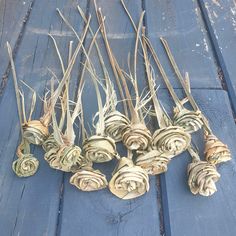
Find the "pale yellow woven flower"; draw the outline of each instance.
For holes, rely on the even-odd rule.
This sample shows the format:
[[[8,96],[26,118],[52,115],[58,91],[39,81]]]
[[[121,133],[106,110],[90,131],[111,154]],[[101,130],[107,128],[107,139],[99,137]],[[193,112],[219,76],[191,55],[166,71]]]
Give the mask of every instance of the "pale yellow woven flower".
[[[94,191],[102,189],[107,187],[108,183],[106,179],[106,176],[103,174],[98,170],[96,170],[91,167],[85,167],[76,171],[76,172],[70,179],[70,183],[79,189],[83,191]]]
[[[120,159],[118,164],[109,183],[109,188],[112,193],[118,197],[122,199],[130,199],[138,197],[144,194],[149,191],[149,180],[147,172],[140,167],[134,165],[133,161],[125,157],[124,157]]]
[[[220,176],[220,175],[217,171],[216,166],[205,161],[199,161],[201,160],[189,164],[188,169],[188,173],[189,177],[188,178],[188,184],[192,193],[195,194],[199,194],[203,196],[210,196],[214,194],[217,190],[216,185],[215,183],[219,180]]]
[[[168,163],[169,163],[171,159],[170,156],[163,154],[165,153],[160,153],[159,151],[155,150],[147,150],[149,151],[140,152],[137,157],[135,163],[138,167],[139,166],[145,170],[148,174],[153,175],[157,175],[166,172],[168,168]]]

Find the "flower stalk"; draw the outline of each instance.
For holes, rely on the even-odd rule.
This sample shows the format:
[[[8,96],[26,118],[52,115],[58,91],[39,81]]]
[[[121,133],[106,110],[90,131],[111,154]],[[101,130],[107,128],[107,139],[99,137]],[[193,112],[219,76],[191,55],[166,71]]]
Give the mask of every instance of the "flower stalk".
[[[21,142],[17,149],[16,155],[19,158],[12,163],[12,168],[15,173],[18,177],[28,177],[34,175],[37,171],[39,166],[39,162],[30,152],[30,144],[28,140],[29,139],[26,139],[23,127],[23,123],[22,114],[23,113],[25,118],[25,111],[21,106],[20,90],[19,90],[16,72],[15,66],[12,54],[12,50],[10,45],[7,41],[7,47],[10,60],[13,77],[15,92],[17,104],[18,114],[19,119],[20,123],[21,138]],[[29,115],[30,119],[32,114],[33,109],[31,109],[30,116]],[[23,96],[22,94],[22,98],[24,98]],[[33,106],[34,108],[34,103]]]

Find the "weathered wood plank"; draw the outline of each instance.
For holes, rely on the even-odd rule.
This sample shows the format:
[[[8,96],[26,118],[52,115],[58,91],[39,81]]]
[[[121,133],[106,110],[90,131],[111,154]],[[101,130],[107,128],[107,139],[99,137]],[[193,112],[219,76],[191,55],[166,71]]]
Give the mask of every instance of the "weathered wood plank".
[[[0,140],[0,158],[1,162],[0,169],[0,184],[1,188],[0,193],[0,227],[1,235],[22,235],[26,236],[31,235],[55,235],[57,230],[58,211],[60,202],[62,178],[63,173],[58,171],[52,170],[43,159],[43,152],[39,147],[32,148],[32,152],[40,161],[40,167],[36,175],[30,178],[21,179],[16,176],[11,169],[12,161],[16,158],[15,153],[19,138],[19,128],[14,90],[12,79],[10,75],[8,84],[6,88],[0,104],[0,128],[3,135]],[[69,17],[72,23],[76,25],[78,32],[82,31],[84,25],[77,15],[75,10],[71,1],[59,0],[61,1],[36,1],[29,20],[15,60],[18,78],[23,80],[37,91],[41,97],[44,93],[45,87],[51,76],[47,68],[51,68],[60,77],[60,66],[52,43],[47,36],[49,32],[55,35],[62,53],[66,59],[68,45],[68,41],[75,37],[60,37],[64,35],[70,34],[59,19],[56,13],[56,7],[63,9],[65,15]],[[42,103],[38,100],[34,117],[39,118],[42,108]],[[24,86],[26,101],[29,107],[30,94]],[[87,1],[80,2],[86,9]],[[78,63],[75,69],[76,73],[79,67]],[[73,83],[77,83],[75,76]],[[79,2],[72,2],[76,5]]]
[[[236,113],[236,84],[235,75],[236,71],[235,64],[235,59],[236,47],[235,43],[236,37],[236,2],[232,0],[221,1],[217,1],[209,0],[205,1],[199,0],[199,2],[211,39],[214,49],[216,53],[216,59],[218,62],[221,69],[223,82],[226,85],[234,111]]]
[[[236,218],[236,204],[235,197],[236,193],[235,186],[236,182],[235,173],[236,164],[235,159],[236,150],[235,146],[236,130],[227,94],[224,90],[202,90],[194,89],[193,94],[202,110],[208,119],[215,135],[228,145],[232,152],[233,160],[218,167],[221,177],[217,184],[218,191],[212,196],[208,198],[199,196],[192,195],[188,188],[187,181],[187,166],[190,161],[190,157],[187,152],[173,159],[164,178],[165,195],[164,196],[168,209],[167,216],[169,216],[169,221],[170,225],[165,227],[169,229],[169,235],[175,236],[180,235],[189,235],[198,236],[202,235],[215,236],[226,235],[228,236],[236,234],[236,228],[235,224]],[[201,133],[194,135],[194,142],[199,148],[202,158],[203,156],[203,142]],[[166,90],[160,91],[160,97],[164,104],[170,104]]]
[[[25,0],[15,1],[1,0],[0,3],[0,77],[1,79],[0,84],[0,96],[3,91],[6,83],[6,79],[7,67],[9,62],[6,50],[5,49],[5,42],[9,40],[13,48],[16,46],[16,42],[20,39],[23,33],[23,27],[27,20],[30,13],[33,2],[32,0]]]
[[[78,190],[75,187],[68,184],[70,176],[66,174],[64,185],[64,195],[62,203],[60,222],[60,235],[76,235],[74,234],[87,235],[131,235],[160,235],[159,226],[159,207],[157,199],[157,194],[156,177],[151,178],[150,185],[150,191],[145,195],[139,198],[131,200],[121,200],[110,193],[108,189],[102,190],[95,192],[85,193]],[[106,15],[106,22],[109,39],[114,52],[122,67],[127,68],[127,61],[128,53],[133,52],[135,39],[135,35],[131,25],[123,10],[119,0],[111,1],[100,0],[96,2],[102,10],[105,17]],[[97,105],[94,88],[91,79],[86,74],[87,83],[84,89],[84,94],[83,98],[86,105],[85,114],[85,120],[90,123],[93,115],[97,110]],[[135,22],[138,22],[139,17],[141,10],[141,1],[129,1],[128,6],[134,18]],[[109,181],[111,177],[111,173],[116,165],[116,161],[114,160],[108,163],[94,166],[107,175]],[[102,76],[101,68],[97,65],[99,64],[95,49],[91,57],[98,74]],[[145,77],[139,77],[144,73],[142,63],[140,60],[139,72],[138,75],[140,88],[145,84]],[[96,19],[92,2],[89,11],[93,17],[92,24],[95,31],[97,28]],[[100,47],[106,58],[106,65],[109,65],[102,40],[99,38]],[[125,148],[119,147],[119,154],[126,155]],[[89,37],[87,39],[89,44]]]
[[[166,69],[168,75],[176,88],[179,88],[179,84],[175,81],[173,72],[170,68],[159,39],[160,36],[164,36],[169,41],[170,45],[174,45],[172,48],[174,54],[182,72],[189,72],[191,80],[191,86],[194,88],[221,88],[220,81],[217,74],[217,68],[215,64],[212,50],[200,11],[196,1],[180,0],[157,1],[155,0],[146,0],[144,3],[144,7],[146,11],[146,21],[147,33],[153,43],[155,48],[162,60],[163,65]]]

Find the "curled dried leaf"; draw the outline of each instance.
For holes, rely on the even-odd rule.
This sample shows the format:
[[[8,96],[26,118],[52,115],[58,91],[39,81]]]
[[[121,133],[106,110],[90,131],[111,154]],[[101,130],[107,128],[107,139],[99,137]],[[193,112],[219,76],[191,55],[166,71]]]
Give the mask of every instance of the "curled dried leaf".
[[[151,175],[155,175],[160,174],[166,172],[168,168],[168,164],[170,160],[170,157],[156,150],[149,150],[151,151],[146,151],[139,154],[135,162],[136,165],[139,166],[144,169],[147,173]]]
[[[33,144],[40,145],[48,138],[49,134],[48,127],[44,125],[41,121],[37,120],[31,120],[22,125],[23,131],[23,138],[25,138],[28,142]]]
[[[195,194],[199,194],[203,196],[210,196],[214,194],[217,190],[215,183],[219,180],[220,176],[220,175],[217,171],[216,166],[205,161],[199,161],[201,160],[189,164],[188,169],[188,176],[189,174],[188,180],[188,184],[192,193]]]
[[[84,141],[83,145],[83,149],[86,157],[92,161],[98,163],[107,162],[111,160],[117,155],[115,141],[111,138],[107,136],[93,135]]]
[[[39,165],[39,161],[31,154],[26,154],[24,155],[13,162],[12,167],[13,170],[18,177],[28,177],[33,175],[37,172]]]
[[[113,174],[112,178],[109,183],[109,188],[112,193],[118,197],[124,199],[130,199],[138,197],[144,194],[149,191],[149,180],[147,172],[140,167],[139,166],[135,166],[132,160],[125,157],[124,157],[119,160],[119,161],[118,165],[115,170]]]
[[[205,152],[205,157],[206,161],[212,164],[217,164],[231,160],[231,154],[229,149],[227,145],[223,143],[214,135],[210,134],[211,135],[206,135],[205,140],[205,149],[204,154]]]
[[[105,116],[105,133],[110,137],[116,142],[118,142],[122,140],[122,134],[125,127],[130,124],[130,122],[128,118],[124,115],[118,111],[114,111]]]
[[[152,147],[162,153],[164,153],[170,157],[172,157],[178,155],[187,149],[190,144],[191,140],[191,138],[190,134],[186,133],[183,128],[176,126],[169,126],[164,128],[156,130],[154,134],[153,135]]]
[[[91,167],[85,167],[76,171],[76,172],[70,179],[70,183],[79,189],[83,191],[94,191],[102,189],[107,187],[108,183],[106,179],[106,176],[98,170],[96,170]]]
[[[141,123],[139,123],[135,124],[127,125],[123,132],[122,136],[122,140],[126,147],[130,150],[146,150],[149,145],[151,141],[151,134],[150,132],[145,125]]]
[[[201,111],[191,111],[184,108],[181,109],[181,110],[175,113],[174,120],[174,125],[182,127],[186,132],[191,133],[195,132],[202,128],[203,125]]]

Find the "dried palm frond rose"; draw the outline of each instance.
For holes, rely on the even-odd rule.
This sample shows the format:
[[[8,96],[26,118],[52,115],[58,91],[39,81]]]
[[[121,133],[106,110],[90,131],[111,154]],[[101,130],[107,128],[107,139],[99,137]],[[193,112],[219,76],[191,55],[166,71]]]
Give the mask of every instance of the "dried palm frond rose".
[[[118,87],[121,95],[124,100],[124,110],[127,110],[125,99],[128,105],[130,115],[130,119],[129,123],[127,117],[128,113],[128,109],[125,116],[123,116],[122,121],[125,121],[122,126],[122,131],[119,136],[126,147],[130,150],[143,150],[147,148],[150,143],[151,139],[151,133],[147,128],[145,124],[142,112],[142,109],[147,102],[151,100],[147,95],[142,99],[140,98],[138,89],[137,78],[137,55],[139,38],[138,33],[136,39],[134,55],[134,71],[133,76],[131,72],[129,74],[121,70],[121,69],[116,59],[113,54],[107,38],[106,31],[104,23],[102,23],[102,33],[107,50],[111,65],[116,78]],[[127,79],[131,82],[133,87],[135,91],[135,104],[133,104],[133,99],[131,95],[127,83]],[[100,8],[98,11],[96,10],[99,22],[101,23],[101,19],[103,18]],[[138,31],[140,30],[143,17],[143,13],[139,23]],[[122,88],[122,84],[126,96],[125,98]],[[129,72],[130,70],[130,64],[129,66]]]
[[[28,140],[29,142],[33,144],[40,145],[46,140],[49,135],[48,127],[43,124],[40,120],[31,120],[21,126],[23,126],[24,134],[24,138]]]
[[[13,162],[12,167],[13,171],[15,172],[17,176],[22,177],[28,177],[33,175],[37,172],[39,164],[39,161],[31,154],[27,154],[19,158]]]
[[[178,126],[172,124],[172,122],[164,108],[159,101],[156,95],[155,86],[156,88],[155,77],[156,77],[152,68],[150,62],[148,55],[147,44],[151,50],[153,56],[164,77],[167,77],[161,65],[157,56],[148,40],[145,35],[145,30],[143,27],[143,51],[149,88],[151,92],[152,99],[158,124],[160,128],[155,131],[152,137],[151,149],[156,150],[164,156],[164,159],[168,157],[171,158],[175,156],[180,154],[187,149],[191,141],[191,137],[182,127]],[[166,159],[166,160],[168,164],[168,160]]]
[[[113,159],[117,154],[115,140],[112,138],[106,135],[105,128],[105,117],[104,110],[106,110],[107,103],[103,107],[103,103],[101,95],[98,84],[99,79],[89,57],[89,55],[95,41],[98,31],[94,36],[87,53],[85,49],[83,50],[86,57],[85,65],[89,64],[88,67],[84,67],[83,73],[86,68],[90,74],[96,93],[97,102],[98,106],[98,110],[97,114],[93,117],[93,121],[98,114],[98,119],[95,130],[95,134],[89,137],[83,138],[83,149],[85,157],[89,159],[94,162],[100,163],[109,161]]]
[[[10,59],[13,77],[14,82],[16,99],[17,99],[18,113],[21,125],[22,133],[22,137],[30,143],[38,145],[40,145],[46,140],[49,135],[48,127],[50,120],[51,116],[50,107],[51,100],[49,99],[44,98],[44,115],[38,120],[32,120],[32,115],[35,108],[36,100],[36,92],[29,86],[24,82],[22,80],[22,83],[28,87],[31,90],[32,94],[31,106],[29,115],[28,120],[26,117],[25,100],[23,92],[21,92],[18,86],[18,83],[16,73],[15,65],[13,60],[12,51],[10,44],[7,42],[8,53]]]
[[[43,142],[42,147],[46,153],[47,152],[50,151],[50,150],[55,148],[59,148],[60,144],[59,146],[59,143],[55,140],[53,132],[47,139]]]
[[[15,173],[18,177],[28,177],[34,175],[37,171],[39,166],[39,162],[32,154],[28,153],[23,153],[23,151],[29,152],[30,150],[30,144],[25,140],[24,139],[20,145],[19,145],[17,149],[17,153],[18,159],[13,162],[12,164],[12,168]]]
[[[177,112],[176,111],[174,118],[174,122],[173,124],[181,127],[186,131],[184,132],[192,133],[198,131],[203,125],[201,113],[200,111],[191,111],[184,108]]]
[[[105,116],[105,133],[117,142],[121,141],[122,139],[122,135],[123,131],[130,122],[128,118],[124,115],[118,111],[114,111],[109,114]]]
[[[72,113],[69,101],[69,87],[70,75],[74,64],[80,49],[82,43],[85,37],[89,24],[89,20],[84,30],[82,38],[78,44],[72,56],[72,41],[70,41],[69,48],[68,65],[66,71],[63,65],[62,67],[63,77],[54,93],[56,95],[53,97],[52,104],[53,104],[51,114],[52,112],[53,134],[44,144],[44,148],[46,151],[44,158],[49,164],[52,168],[61,170],[69,173],[74,166],[81,167],[85,165],[89,165],[91,161],[81,156],[81,148],[74,144],[75,137],[74,126],[73,126],[76,119],[79,115],[81,113],[82,107],[81,99],[83,86],[78,89],[77,97],[77,101],[73,105],[73,111]],[[54,108],[57,100],[62,91],[65,86],[65,90],[61,99],[62,114],[59,126],[57,122]],[[62,62],[61,56],[55,40],[52,35],[51,37],[57,50],[58,56]],[[63,133],[62,131],[66,123],[65,131]],[[53,91],[53,82],[51,86],[51,91]],[[65,113],[67,119],[65,123]]]
[[[210,134],[211,135],[206,135],[205,140],[206,140],[205,149],[204,154],[205,152],[205,157],[206,161],[212,164],[217,164],[231,160],[231,154],[229,149],[228,146],[223,143],[214,135]]]
[[[160,152],[170,156],[175,156],[181,153],[187,149],[190,144],[191,140],[191,136],[187,133],[185,132],[183,128],[175,126],[169,126],[164,128],[156,130],[154,134],[153,135],[152,147]]]
[[[106,179],[106,176],[103,174],[98,170],[96,170],[91,167],[84,167],[80,169],[76,171],[76,172],[70,179],[70,183],[79,189],[83,191],[94,191],[102,189],[107,187],[108,183]]]
[[[205,141],[206,139],[206,145],[205,150],[206,160],[210,163],[219,164],[217,163],[225,162],[231,159],[231,155],[227,145],[223,144],[213,133],[208,123],[208,121],[204,115],[202,113],[202,122],[204,130],[206,134]],[[187,72],[186,75],[186,82],[184,79],[179,69],[174,57],[166,40],[162,38],[161,37],[161,41],[164,47],[170,62],[176,74],[178,79],[182,86],[189,102],[193,108],[195,112],[199,111],[198,105],[197,104],[191,93],[190,86],[188,86],[189,84],[189,78]]]
[[[20,91],[18,85],[15,66],[13,59],[12,50],[10,45],[7,41],[7,47],[11,65],[12,72],[15,91],[18,114],[20,123],[21,139],[22,139],[20,144],[17,149],[16,155],[19,158],[12,163],[12,168],[16,175],[20,177],[28,177],[34,175],[38,169],[39,163],[39,162],[30,152],[30,144],[26,138],[24,137],[23,122],[23,117],[26,122],[25,112],[24,101],[24,97],[22,93]],[[36,93],[34,92],[31,106],[31,110],[29,118],[30,121],[31,119],[32,113],[34,109],[36,96]],[[21,95],[22,101],[20,98]],[[21,105],[23,105],[23,109],[22,107]]]
[[[47,160],[50,166],[55,169],[61,170],[66,172],[70,172],[72,167],[77,166],[85,166],[92,162],[91,161],[81,155],[81,150],[78,146],[74,145],[69,145],[71,146],[64,145],[59,148],[55,148],[50,150],[46,153],[45,154],[45,160]]]
[[[135,166],[132,160],[125,157],[124,157],[120,159],[118,164],[109,183],[109,188],[112,193],[118,197],[122,199],[130,199],[138,197],[144,194],[149,191],[149,180],[148,175],[145,170],[138,166]]]
[[[149,174],[152,175],[157,175],[166,172],[168,168],[168,164],[170,161],[171,160],[169,156],[164,153],[160,153],[159,151],[155,150],[147,150],[149,151],[140,152],[137,157],[135,163],[136,165],[141,167],[143,169]]]
[[[149,145],[151,141],[151,134],[149,130],[147,128],[145,124],[139,123],[140,124],[135,124],[129,125],[125,128],[122,135],[123,143],[131,150],[146,150]]]
[[[115,141],[111,138],[107,136],[105,136],[93,135],[84,141],[83,145],[83,149],[86,157],[92,161],[98,163],[106,162],[111,160],[117,155]]]
[[[217,190],[215,183],[219,180],[220,176],[220,175],[217,171],[216,166],[205,161],[199,161],[201,160],[189,164],[188,169],[188,176],[189,174],[188,180],[188,184],[192,193],[195,194],[199,194],[203,196],[210,196],[214,194]]]
[[[110,108],[110,112],[105,113],[105,133],[112,138],[117,142],[122,141],[122,133],[125,127],[130,124],[130,120],[128,118],[128,113],[127,106],[122,88],[116,66],[117,66],[117,62],[113,54],[107,37],[106,28],[104,22],[105,17],[102,15],[101,8],[97,9],[96,5],[95,3],[95,8],[98,21],[101,28],[101,33],[104,40],[105,45],[113,72],[117,83],[124,107],[124,111],[125,115],[120,112],[116,109],[117,103],[117,99],[116,92],[106,70],[104,61],[100,60],[104,72],[104,76],[106,80],[107,95],[106,98],[108,106],[106,107]],[[98,46],[96,44],[97,50],[99,53],[99,58],[102,58],[100,51]],[[79,8],[80,14],[82,9]]]

